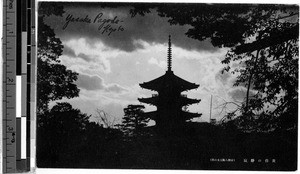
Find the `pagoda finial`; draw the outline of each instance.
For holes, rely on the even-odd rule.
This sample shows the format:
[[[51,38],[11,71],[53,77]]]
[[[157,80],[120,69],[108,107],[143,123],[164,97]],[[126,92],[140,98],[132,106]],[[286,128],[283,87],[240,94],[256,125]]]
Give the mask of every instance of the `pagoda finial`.
[[[168,61],[167,59],[168,63],[168,71],[171,71],[172,63],[172,55],[171,40],[171,35],[169,35],[168,50]]]

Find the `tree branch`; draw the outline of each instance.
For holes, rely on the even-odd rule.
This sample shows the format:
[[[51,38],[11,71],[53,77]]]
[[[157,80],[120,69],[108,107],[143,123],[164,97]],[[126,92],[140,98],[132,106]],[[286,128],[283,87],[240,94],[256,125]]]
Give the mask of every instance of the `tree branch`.
[[[299,36],[299,24],[298,24],[293,27],[282,31],[275,32],[271,35],[270,36],[263,39],[252,42],[253,43],[243,44],[238,46],[233,50],[236,54],[240,54],[248,52],[252,52],[256,50],[260,50],[274,45],[282,43],[291,39],[297,39]]]
[[[250,76],[248,82],[247,88],[246,101],[245,111],[248,112],[249,98],[250,89],[252,77],[256,68],[258,58],[260,50],[257,50],[257,52],[255,60],[253,69],[251,69],[250,74]]]

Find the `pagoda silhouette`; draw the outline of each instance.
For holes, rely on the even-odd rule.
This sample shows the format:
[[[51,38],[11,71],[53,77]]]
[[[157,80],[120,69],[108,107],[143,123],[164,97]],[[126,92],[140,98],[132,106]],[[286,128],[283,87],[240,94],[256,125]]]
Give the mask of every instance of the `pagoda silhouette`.
[[[143,115],[144,117],[152,119],[156,122],[155,126],[162,130],[172,130],[180,128],[185,125],[186,121],[196,117],[200,117],[202,114],[188,112],[185,108],[191,104],[199,103],[202,100],[187,98],[187,95],[181,94],[182,92],[198,88],[200,85],[193,83],[189,82],[175,75],[172,70],[172,54],[171,41],[171,37],[169,34],[168,51],[168,55],[167,59],[168,65],[167,70],[165,74],[153,80],[139,84],[143,88],[155,91],[159,94],[154,94],[149,98],[138,98],[139,101],[145,103],[153,105],[157,107],[156,111],[149,112],[145,112]]]

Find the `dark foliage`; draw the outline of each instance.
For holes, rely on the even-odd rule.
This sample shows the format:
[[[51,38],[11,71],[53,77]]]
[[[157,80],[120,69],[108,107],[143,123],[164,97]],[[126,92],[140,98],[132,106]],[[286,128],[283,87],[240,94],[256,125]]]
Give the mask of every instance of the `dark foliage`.
[[[45,160],[49,160],[50,164],[53,165],[62,160],[60,158],[67,158],[67,155],[71,155],[77,151],[84,142],[84,134],[86,127],[89,122],[89,117],[85,114],[80,113],[80,111],[76,109],[73,109],[71,105],[67,103],[58,103],[49,111],[47,111],[37,117],[38,118],[37,147],[37,157],[40,161],[46,158]],[[66,155],[65,153],[69,153]]]
[[[245,100],[240,110],[240,114],[235,113],[231,113],[229,117],[236,117],[235,123],[241,128],[247,131],[271,131],[277,129],[283,130],[292,129],[297,129],[298,97],[298,63],[299,55],[298,51],[299,47],[298,38],[299,34],[298,30],[299,26],[298,22],[284,21],[275,20],[268,18],[264,20],[264,23],[257,24],[257,33],[255,37],[255,41],[251,43],[238,46],[229,51],[222,63],[229,65],[224,70],[234,73],[238,73],[237,79],[234,85],[236,86],[241,85],[247,87],[247,92]],[[230,63],[236,62],[244,66],[230,69]],[[294,15],[291,13],[283,13],[284,17]],[[250,96],[250,90],[254,92],[254,96]]]
[[[67,70],[65,66],[61,64],[59,58],[62,54],[63,46],[59,38],[56,38],[53,30],[49,26],[44,23],[44,17],[51,15],[57,15],[61,16],[63,12],[63,7],[55,3],[40,3],[38,21],[38,38],[37,61],[37,113],[43,113],[48,109],[48,105],[50,101],[61,99],[64,97],[68,98],[72,98],[78,96],[79,90],[74,82],[77,80],[77,73]]]
[[[149,118],[145,118],[142,113],[144,113],[142,109],[146,108],[142,105],[129,105],[125,108],[124,109],[124,116],[122,122],[119,126],[125,135],[125,137],[131,138],[134,137],[134,138],[143,136],[145,133],[144,129],[149,121]]]
[[[38,167],[92,167],[96,166],[101,167],[106,166],[112,166],[116,165],[114,156],[118,155],[118,151],[121,138],[121,132],[117,130],[103,127],[93,122],[89,122],[89,116],[80,112],[78,109],[74,109],[69,103],[58,103],[49,111],[47,111],[40,115],[38,115],[37,150],[37,163]]]

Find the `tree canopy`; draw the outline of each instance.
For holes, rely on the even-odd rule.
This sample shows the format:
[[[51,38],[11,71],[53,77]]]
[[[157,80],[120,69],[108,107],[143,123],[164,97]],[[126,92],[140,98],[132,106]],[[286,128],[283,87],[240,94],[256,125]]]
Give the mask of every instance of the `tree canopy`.
[[[64,65],[60,64],[59,56],[61,56],[63,51],[63,47],[62,43],[59,38],[56,37],[54,32],[52,28],[44,23],[44,17],[51,15],[55,15],[62,16],[63,12],[63,7],[55,3],[48,3],[50,4],[41,3],[39,8],[38,25],[38,36],[37,59],[37,112],[42,113],[48,109],[48,105],[50,101],[61,99],[64,97],[69,98],[77,97],[79,93],[79,90],[74,82],[77,80],[78,73],[72,71],[67,69]]]
[[[129,105],[125,108],[124,109],[124,116],[122,122],[122,123],[120,126],[125,135],[129,137],[135,137],[142,136],[144,132],[145,131],[142,129],[146,127],[148,122],[149,122],[149,119],[145,118],[142,113],[144,113],[144,111],[142,109],[146,108],[142,105]]]

